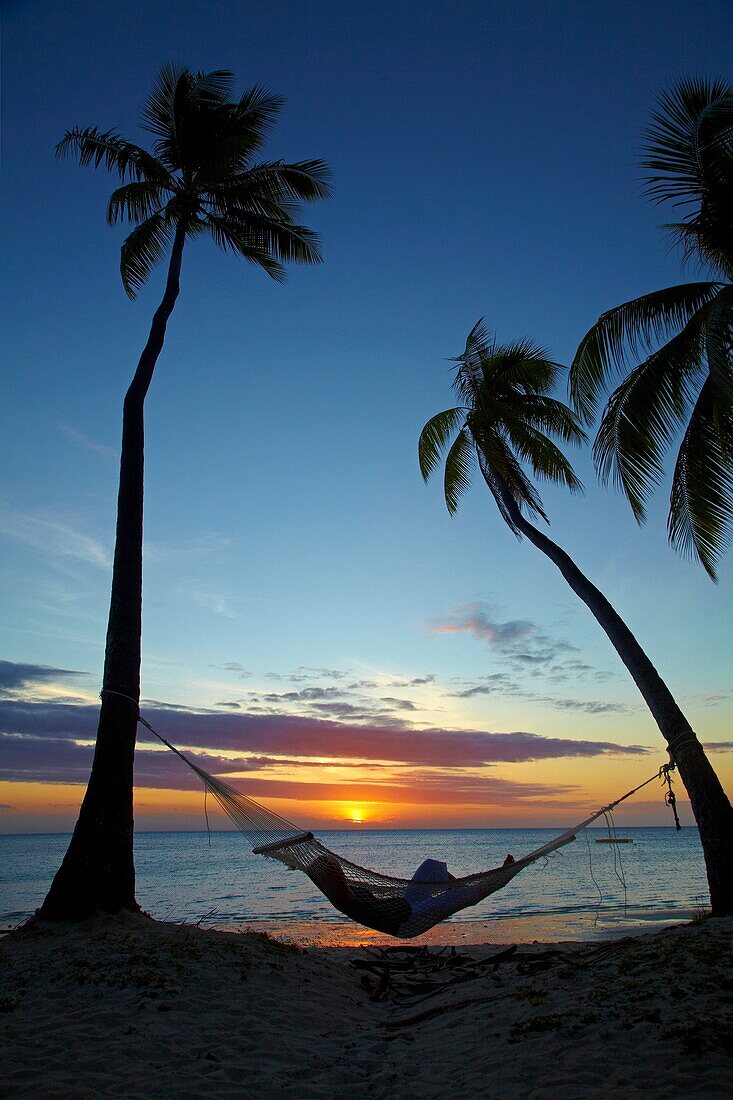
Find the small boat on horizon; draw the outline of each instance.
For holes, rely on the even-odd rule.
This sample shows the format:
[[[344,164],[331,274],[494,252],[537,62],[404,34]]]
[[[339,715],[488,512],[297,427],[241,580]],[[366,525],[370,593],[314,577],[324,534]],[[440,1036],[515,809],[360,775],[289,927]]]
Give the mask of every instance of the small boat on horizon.
[[[618,837],[616,838],[596,838],[595,841],[596,843],[605,844],[613,844],[634,843],[633,838],[624,838]]]

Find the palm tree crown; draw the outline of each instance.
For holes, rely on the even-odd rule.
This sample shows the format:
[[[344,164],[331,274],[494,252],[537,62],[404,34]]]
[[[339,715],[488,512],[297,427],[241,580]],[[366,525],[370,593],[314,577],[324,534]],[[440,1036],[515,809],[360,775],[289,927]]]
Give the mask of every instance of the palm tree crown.
[[[446,451],[444,486],[446,504],[452,515],[457,509],[460,495],[468,488],[476,462],[507,524],[519,536],[511,503],[523,511],[547,520],[539,493],[522,467],[526,462],[536,477],[563,484],[573,492],[583,489],[569,462],[549,436],[554,436],[567,443],[580,443],[585,437],[575,414],[561,402],[548,395],[557,383],[562,367],[548,358],[546,351],[528,341],[499,346],[487,332],[482,320],[470,331],[463,354],[452,361],[458,364],[453,387],[464,404],[434,415],[423,428],[419,442],[419,467],[426,482],[438,464],[442,453]]]
[[[284,279],[284,262],[320,263],[317,235],[294,220],[301,203],[329,196],[327,165],[321,160],[310,160],[290,164],[279,161],[255,161],[284,101],[256,85],[237,100],[231,98],[233,75],[226,71],[193,74],[188,68],[170,63],[163,66],[142,113],[142,126],[155,137],[151,152],[121,138],[114,130],[102,131],[97,127],[70,129],[57,147],[58,157],[75,153],[82,165],[104,166],[118,174],[123,184],[110,196],[107,219],[110,226],[124,220],[135,225],[121,248],[121,275],[126,292],[133,297],[165,254],[178,232],[184,239],[206,231],[223,250],[230,249],[264,269],[274,280]]]
[[[729,543],[733,526],[733,199],[733,84],[686,78],[662,96],[645,137],[646,190],[653,202],[670,202],[684,217],[664,227],[682,248],[684,260],[695,260],[711,278],[651,292],[604,313],[582,340],[570,370],[570,392],[575,407],[589,423],[596,413],[600,396],[613,376],[624,378],[608,399],[594,447],[594,456],[602,481],[614,480],[627,497],[638,522],[644,521],[648,499],[664,475],[664,456],[676,439],[681,439],[672,479],[668,524],[669,542],[682,553],[697,557],[713,580],[717,561]]]

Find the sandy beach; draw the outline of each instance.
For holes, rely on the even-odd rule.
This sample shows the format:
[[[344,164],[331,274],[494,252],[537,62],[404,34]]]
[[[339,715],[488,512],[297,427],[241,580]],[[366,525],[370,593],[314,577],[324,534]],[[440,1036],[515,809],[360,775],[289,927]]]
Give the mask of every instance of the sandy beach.
[[[594,943],[459,946],[385,950],[374,944],[359,948],[305,948],[255,933],[236,934],[127,916],[101,917],[80,925],[29,923],[0,940],[0,1076],[4,1096],[57,1098],[122,1097],[415,1097],[515,1097],[676,1096],[725,1097],[733,1094],[733,920],[706,919],[652,934]]]

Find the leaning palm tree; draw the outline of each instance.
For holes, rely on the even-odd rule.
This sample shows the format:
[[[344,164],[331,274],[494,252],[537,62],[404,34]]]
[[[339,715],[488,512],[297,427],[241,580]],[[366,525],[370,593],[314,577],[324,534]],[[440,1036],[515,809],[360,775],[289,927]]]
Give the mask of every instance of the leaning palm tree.
[[[143,419],[145,399],[179,291],[179,279],[186,240],[207,233],[221,249],[233,251],[279,281],[284,278],[287,260],[311,265],[321,260],[316,234],[295,220],[300,204],[328,196],[327,167],[319,159],[292,163],[257,159],[283,102],[258,86],[232,99],[232,76],[229,72],[193,73],[187,68],[168,63],[162,69],[142,112],[142,125],[154,138],[151,152],[122,138],[114,131],[93,127],[69,130],[56,149],[59,156],[74,154],[82,165],[105,166],[122,180],[108,202],[108,223],[127,221],[135,225],[121,247],[121,275],[125,290],[133,298],[158,263],[169,256],[164,294],[152,321],[149,337],[124,400],[116,538],[99,723],[91,775],[70,846],[40,912],[50,918],[81,917],[96,910],[137,909],[133,852],[133,761],[140,689],[143,491]]]
[[[733,914],[733,809],[692,728],[640,644],[602,593],[592,584],[565,552],[526,517],[547,519],[539,493],[525,467],[529,467],[535,477],[564,485],[574,493],[582,489],[569,462],[550,436],[567,443],[580,443],[585,437],[576,414],[550,395],[563,369],[529,341],[500,347],[479,322],[469,334],[463,355],[455,360],[458,364],[454,385],[462,404],[435,415],[425,426],[419,439],[419,463],[424,480],[429,479],[445,451],[444,492],[449,511],[454,514],[477,466],[503,518],[517,538],[525,537],[554,563],[570,586],[594,615],[632,676],[665,739],[687,789],[700,834],[705,860],[713,913]]]
[[[733,205],[733,84],[686,78],[661,97],[646,137],[647,192],[654,201],[672,203],[684,217],[665,227],[683,250],[683,259],[696,261],[709,278],[648,293],[604,313],[582,340],[570,370],[570,392],[576,410],[591,423],[611,377],[624,377],[608,400],[593,449],[601,480],[613,480],[627,497],[637,522],[644,522],[648,498],[664,476],[664,455],[679,440],[672,481],[668,521],[669,542],[683,554],[697,557],[712,578],[733,531]]]

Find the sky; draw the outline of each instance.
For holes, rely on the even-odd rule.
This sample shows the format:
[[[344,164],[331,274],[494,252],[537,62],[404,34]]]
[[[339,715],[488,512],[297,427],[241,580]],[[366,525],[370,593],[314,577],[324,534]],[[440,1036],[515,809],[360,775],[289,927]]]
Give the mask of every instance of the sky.
[[[239,90],[260,83],[287,100],[265,155],[290,160],[323,157],[331,167],[334,198],[308,207],[303,218],[323,238],[323,265],[292,269],[284,286],[199,239],[187,246],[178,301],[147,403],[142,713],[161,733],[247,793],[305,827],[567,826],[653,774],[666,759],[662,738],[608,640],[550,563],[505,528],[487,491],[476,484],[453,519],[445,510],[439,478],[425,487],[417,467],[417,437],[428,417],[452,404],[450,362],[480,316],[501,342],[530,337],[565,364],[600,312],[646,291],[692,279],[658,227],[666,215],[643,200],[639,165],[642,131],[656,96],[682,74],[729,77],[733,26],[728,2],[401,2],[117,2],[8,0],[3,11],[3,370],[0,395],[0,832],[68,831],[73,825],[91,763],[108,606],[122,400],[163,288],[160,269],[133,303],[121,288],[117,255],[125,231],[104,224],[112,177],[53,157],[66,128],[96,124],[143,142],[138,113],[164,60],[233,71]],[[587,449],[574,456],[586,496],[543,490],[553,536],[609,598],[647,651],[705,744],[726,788],[733,788],[730,554],[716,585],[666,545],[664,485],[640,529],[622,498],[598,485]],[[136,824],[141,830],[202,828],[201,786],[171,753],[141,737],[136,762]],[[623,824],[672,824],[653,785],[619,816]],[[693,821],[680,789],[684,824]]]

